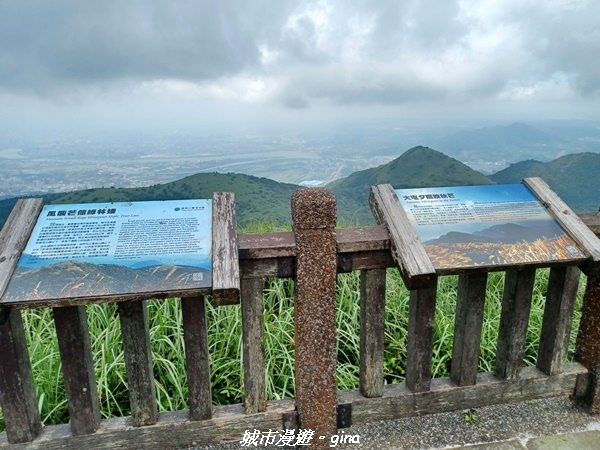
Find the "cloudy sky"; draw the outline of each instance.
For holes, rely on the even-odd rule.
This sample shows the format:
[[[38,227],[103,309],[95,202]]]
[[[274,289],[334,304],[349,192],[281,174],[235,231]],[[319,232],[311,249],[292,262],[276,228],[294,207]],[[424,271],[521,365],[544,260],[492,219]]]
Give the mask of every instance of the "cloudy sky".
[[[242,124],[304,123],[381,118],[455,119],[600,118],[600,4],[594,0],[220,0],[208,1],[128,0],[79,1],[75,0],[0,0],[0,128],[18,133],[40,133],[53,129],[200,129],[213,127],[234,128]]]

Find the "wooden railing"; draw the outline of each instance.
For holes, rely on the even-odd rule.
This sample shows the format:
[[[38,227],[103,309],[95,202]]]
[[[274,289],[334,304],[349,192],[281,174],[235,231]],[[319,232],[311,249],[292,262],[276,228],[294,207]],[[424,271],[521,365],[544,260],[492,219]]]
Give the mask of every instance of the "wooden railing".
[[[586,267],[588,278],[574,363],[566,363],[566,350],[580,268],[573,266],[552,267],[536,367],[523,367],[523,345],[535,269],[507,270],[495,372],[477,373],[478,328],[483,318],[486,272],[459,276],[451,377],[431,379],[431,322],[427,320],[435,308],[436,286],[411,290],[410,300],[406,383],[385,385],[383,367],[386,269],[397,266],[390,253],[390,236],[385,226],[335,229],[335,198],[324,189],[297,190],[292,199],[293,232],[238,235],[244,360],[244,404],[212,407],[204,297],[182,298],[187,380],[189,387],[189,410],[158,413],[154,388],[147,315],[145,301],[118,302],[132,416],[101,420],[84,303],[53,308],[71,424],[41,427],[20,309],[0,308],[0,401],[6,424],[6,432],[0,434],[0,448],[39,448],[43,450],[73,448],[185,448],[206,443],[241,439],[246,430],[312,429],[317,437],[331,435],[339,428],[381,420],[481,406],[490,404],[571,394],[589,406],[592,412],[600,413],[600,278],[596,266]],[[265,397],[265,373],[263,339],[263,279],[272,277],[295,278],[296,398],[268,402]],[[335,382],[336,342],[335,317],[336,274],[360,270],[360,389],[337,391]],[[580,217],[598,235],[600,231],[600,213]],[[329,445],[329,440],[315,441],[314,445]],[[8,240],[4,229],[0,243]]]

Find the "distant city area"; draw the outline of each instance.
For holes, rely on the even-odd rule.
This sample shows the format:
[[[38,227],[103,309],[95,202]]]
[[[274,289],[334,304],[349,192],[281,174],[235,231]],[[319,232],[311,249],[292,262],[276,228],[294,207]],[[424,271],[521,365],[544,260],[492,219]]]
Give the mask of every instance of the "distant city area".
[[[477,128],[442,128],[435,129],[372,126],[312,135],[282,136],[190,136],[177,134],[154,137],[57,138],[37,141],[13,140],[0,141],[0,198],[103,187],[140,187],[169,182],[202,172],[234,172],[269,178],[276,181],[311,186],[323,185],[357,171],[385,164],[415,145],[428,146],[455,158],[485,174],[496,172],[515,162],[531,159],[548,161],[568,153],[600,152],[600,126],[589,122],[568,122],[559,124],[514,124]]]
[[[282,182],[297,184],[322,185],[358,170],[386,163],[395,156],[360,155],[360,151],[342,147],[335,149],[313,145],[290,139],[240,137],[236,138],[166,142],[112,142],[68,141],[56,142],[51,145],[33,145],[0,149],[0,198],[55,192],[61,192],[100,187],[138,187],[169,182],[202,172],[234,172],[269,178]]]

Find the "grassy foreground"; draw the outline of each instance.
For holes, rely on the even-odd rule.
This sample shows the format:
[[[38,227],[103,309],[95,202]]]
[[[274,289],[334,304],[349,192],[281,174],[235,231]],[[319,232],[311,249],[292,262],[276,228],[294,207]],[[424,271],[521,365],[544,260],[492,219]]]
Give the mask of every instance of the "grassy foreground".
[[[158,402],[160,411],[187,409],[187,392],[181,308],[179,298],[148,302],[151,338]],[[267,395],[269,399],[294,397],[293,284],[292,280],[274,279],[265,281],[264,302]],[[100,401],[103,417],[129,415],[127,385],[119,322],[116,304],[88,306],[88,319]],[[23,312],[23,316],[41,416],[45,425],[68,422],[67,407],[62,379],[59,354],[51,308]],[[207,313],[213,404],[242,403],[243,399],[241,313],[239,305],[216,308],[208,301]],[[338,354],[338,389],[358,388],[359,346],[359,273],[339,275],[337,300]],[[404,382],[406,354],[406,337],[409,294],[395,269],[389,269],[387,275],[386,314],[384,369],[386,383]],[[433,364],[433,377],[449,377],[456,299],[457,277],[443,277],[439,280],[436,313]],[[491,371],[494,364],[503,286],[503,273],[494,273],[489,276],[479,364],[479,371]],[[535,364],[549,270],[538,270],[526,344],[525,365]],[[584,283],[580,287],[569,353],[572,359]],[[4,429],[3,419],[0,413],[0,430]]]

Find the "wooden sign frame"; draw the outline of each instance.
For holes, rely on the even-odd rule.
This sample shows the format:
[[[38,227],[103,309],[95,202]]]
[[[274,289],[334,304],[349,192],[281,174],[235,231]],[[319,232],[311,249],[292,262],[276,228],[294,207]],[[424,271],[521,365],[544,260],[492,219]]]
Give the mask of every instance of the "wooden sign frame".
[[[212,231],[212,241],[210,251],[212,262],[212,284],[206,283],[197,283],[198,288],[152,288],[148,291],[118,293],[64,296],[49,298],[40,298],[8,299],[3,298],[42,211],[44,200],[37,198],[19,199],[0,234],[0,307],[7,306],[18,308],[27,308],[43,306],[60,306],[172,297],[195,297],[211,293],[215,303],[221,305],[239,303],[240,293],[240,284],[237,230],[234,193],[213,193],[212,204],[212,216],[209,220]],[[60,205],[66,210],[77,210],[78,205]],[[129,204],[144,209],[143,202]],[[162,205],[162,202],[151,202],[153,206]],[[182,200],[182,204],[194,203]],[[202,272],[198,269],[200,280]]]
[[[529,261],[518,263],[505,263],[473,265],[459,265],[448,267],[440,267],[433,264],[410,219],[390,184],[372,186],[370,200],[370,206],[377,221],[388,228],[391,240],[392,256],[396,262],[405,282],[410,289],[426,286],[439,275],[449,275],[466,273],[498,271],[510,269],[579,265],[585,271],[600,260],[600,241],[555,193],[539,178],[526,178],[523,183],[566,233],[579,247],[581,253],[574,251],[575,257],[557,260]]]

